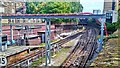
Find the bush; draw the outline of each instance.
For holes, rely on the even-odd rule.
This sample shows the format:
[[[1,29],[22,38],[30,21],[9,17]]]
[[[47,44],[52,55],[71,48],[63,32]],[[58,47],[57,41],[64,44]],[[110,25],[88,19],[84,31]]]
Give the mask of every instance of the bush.
[[[116,25],[116,23],[106,23],[106,25],[108,33],[112,33],[117,30]]]
[[[118,11],[118,17],[117,28],[120,28],[120,11]]]
[[[113,33],[115,31],[119,28],[120,28],[120,11],[118,11],[118,22],[110,23],[106,23],[106,25],[108,33]]]

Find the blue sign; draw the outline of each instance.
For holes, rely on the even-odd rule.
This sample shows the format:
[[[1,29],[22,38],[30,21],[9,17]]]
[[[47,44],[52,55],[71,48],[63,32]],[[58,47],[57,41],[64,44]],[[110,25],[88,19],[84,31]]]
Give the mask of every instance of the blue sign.
[[[101,39],[99,37],[98,42],[101,42]]]

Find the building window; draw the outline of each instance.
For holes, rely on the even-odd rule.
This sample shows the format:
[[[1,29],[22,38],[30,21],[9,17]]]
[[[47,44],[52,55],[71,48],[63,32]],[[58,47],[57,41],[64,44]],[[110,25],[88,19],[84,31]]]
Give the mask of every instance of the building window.
[[[16,10],[12,9],[12,13],[15,13],[15,11]]]
[[[19,5],[20,4],[16,4],[17,8]]]
[[[12,7],[14,4],[15,3],[12,3]]]
[[[1,4],[4,4],[4,2],[1,2]]]
[[[6,5],[9,5],[9,2],[6,2]]]
[[[2,7],[0,7],[0,13],[4,13],[4,8]]]

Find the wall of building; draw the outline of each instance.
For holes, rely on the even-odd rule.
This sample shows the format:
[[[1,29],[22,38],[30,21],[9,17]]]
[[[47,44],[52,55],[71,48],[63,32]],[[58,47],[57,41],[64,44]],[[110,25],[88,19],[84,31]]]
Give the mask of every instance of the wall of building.
[[[24,2],[2,2],[2,4],[4,4],[5,5],[5,7],[1,6],[4,10],[2,10],[2,11],[5,11],[3,12],[4,14],[15,14],[16,13],[16,11],[18,8],[25,6],[25,3]],[[24,10],[24,13],[27,12]],[[0,9],[1,9],[1,8]],[[1,11],[1,10],[0,10]]]
[[[107,1],[109,0],[104,0],[104,6],[103,13],[107,12],[108,10],[112,10],[112,0]]]
[[[2,7],[0,7],[0,13],[3,13],[4,12],[4,8]]]
[[[6,4],[5,11],[4,13],[7,14],[11,14],[15,13],[15,3],[11,2],[4,2],[5,6]]]
[[[5,11],[4,7],[5,8],[6,7],[4,3],[0,1],[0,13],[4,13]]]
[[[104,0],[104,8],[103,13],[107,12],[107,11],[111,10],[115,9],[114,10],[118,11],[119,8],[118,1],[120,2],[119,0],[114,0],[116,1],[110,0]]]

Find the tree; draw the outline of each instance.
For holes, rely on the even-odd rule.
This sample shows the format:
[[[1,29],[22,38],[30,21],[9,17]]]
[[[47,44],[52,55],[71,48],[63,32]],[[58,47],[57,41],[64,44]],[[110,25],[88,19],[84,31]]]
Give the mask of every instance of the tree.
[[[38,7],[36,6],[36,2],[26,2],[26,10],[27,8],[26,13],[29,14],[37,14],[38,10]]]
[[[27,8],[26,13],[29,14],[37,14],[38,13],[42,14],[46,14],[50,13],[48,14],[55,13],[70,13],[81,12],[83,9],[82,5],[78,2],[38,2],[40,3],[36,2],[32,2],[28,3],[28,1],[26,4]],[[52,24],[53,23],[57,23],[66,22],[74,21],[77,19],[51,19]]]
[[[71,3],[71,8],[72,10],[71,11],[72,13],[77,12],[82,12],[83,8],[83,6],[78,2],[71,2],[70,5]]]

